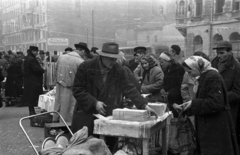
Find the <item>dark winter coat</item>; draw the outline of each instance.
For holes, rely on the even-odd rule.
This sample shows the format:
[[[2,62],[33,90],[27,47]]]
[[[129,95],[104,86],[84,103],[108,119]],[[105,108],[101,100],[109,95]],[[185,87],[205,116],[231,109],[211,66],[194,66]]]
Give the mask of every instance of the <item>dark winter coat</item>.
[[[238,110],[240,99],[240,64],[235,60],[233,56],[231,57],[230,57],[225,66],[225,69],[222,71],[220,73],[226,85],[227,92],[229,103],[231,108],[231,112],[235,125],[236,123],[236,121]],[[217,69],[218,67],[218,58],[216,57],[212,62],[212,66]]]
[[[129,59],[127,66],[132,72],[136,69],[139,64],[139,63],[135,61],[135,58],[134,58],[130,60]]]
[[[233,123],[230,112],[230,108],[227,97],[227,92],[225,87],[224,82],[221,76],[218,72],[212,70],[204,73],[200,76],[198,90],[196,95],[196,99],[192,99],[192,104],[190,110],[195,116],[195,122],[198,151],[201,155],[238,155],[238,148],[237,144],[235,131]]]
[[[20,97],[22,94],[23,79],[22,66],[22,61],[20,59],[16,58],[14,58],[9,66],[7,70],[7,77],[6,84],[5,95],[8,97]]]
[[[185,71],[183,67],[178,63],[173,63],[171,67],[166,71],[164,73],[164,80],[163,87],[166,93],[167,91],[168,95],[168,97],[167,95],[169,108],[172,112],[173,110],[174,117],[177,117],[178,115],[176,111],[172,106],[174,103],[178,104],[182,104],[183,102],[183,100],[181,94],[181,86],[183,79],[183,78]]]
[[[71,127],[73,132],[76,132],[84,126],[88,126],[89,135],[93,134],[94,123],[93,125],[94,118],[93,113],[97,113],[96,109],[96,105],[97,101],[101,101],[105,103],[108,107],[105,107],[106,112],[106,116],[112,115],[112,112],[115,108],[122,107],[121,102],[121,98],[122,94],[131,99],[135,103],[137,108],[141,109],[145,108],[146,101],[140,94],[137,90],[135,86],[128,80],[126,71],[123,67],[116,63],[110,71],[104,85],[102,78],[101,72],[99,66],[99,57],[94,59],[88,60],[82,63],[79,67],[76,74],[73,87],[73,94],[77,101],[76,105],[74,110],[72,123]]]
[[[37,60],[35,56],[30,52],[29,53],[25,58],[23,66],[24,74],[24,86],[23,99],[23,103],[28,106],[36,106],[38,105],[38,101],[39,95],[43,94],[43,74],[45,71],[40,65]]]

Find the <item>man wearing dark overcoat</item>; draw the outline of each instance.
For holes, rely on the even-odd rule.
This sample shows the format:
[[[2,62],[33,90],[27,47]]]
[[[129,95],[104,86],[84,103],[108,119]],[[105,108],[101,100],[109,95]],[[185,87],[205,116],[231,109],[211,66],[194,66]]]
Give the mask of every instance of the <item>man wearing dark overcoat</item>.
[[[133,101],[138,109],[146,109],[151,113],[156,114],[153,109],[152,109],[147,105],[147,101],[142,97],[136,87],[131,83],[127,77],[127,73],[120,64],[116,63],[118,58],[122,57],[119,51],[119,45],[113,42],[103,43],[102,49],[96,52],[100,55],[93,59],[83,62],[79,67],[76,74],[72,90],[73,90],[73,94],[77,101],[74,111],[73,116],[71,127],[73,132],[75,132],[87,125],[88,129],[89,136],[93,134],[94,122],[94,118],[93,114],[101,114],[105,116],[109,116],[112,115],[112,111],[117,108],[122,108],[121,99],[122,93]]]
[[[229,103],[231,108],[231,112],[235,125],[236,123],[236,119],[239,105],[240,95],[240,65],[234,58],[232,52],[232,46],[230,42],[226,41],[222,41],[217,45],[218,46],[212,49],[216,49],[217,55],[218,56],[214,58],[212,62],[212,66],[217,69],[223,78],[225,82],[228,93],[228,94]]]
[[[29,115],[34,115],[35,113],[34,107],[38,105],[38,101],[39,95],[43,94],[43,74],[45,71],[38,62],[38,61],[36,58],[38,51],[38,47],[34,46],[30,46],[29,51],[28,49],[28,54],[25,58],[23,66],[24,76],[24,84],[23,99],[23,103],[29,107]]]
[[[223,78],[227,89],[227,93],[230,107],[231,109],[231,113],[234,123],[235,126],[240,126],[240,123],[238,123],[237,118],[238,111],[240,98],[240,65],[235,59],[233,56],[232,51],[232,44],[228,41],[222,41],[218,43],[218,45],[214,48],[216,51],[217,55],[218,56],[214,58],[212,62],[212,66],[217,69]],[[237,134],[239,135],[240,133],[237,128]],[[240,143],[239,140],[238,138],[238,143]]]

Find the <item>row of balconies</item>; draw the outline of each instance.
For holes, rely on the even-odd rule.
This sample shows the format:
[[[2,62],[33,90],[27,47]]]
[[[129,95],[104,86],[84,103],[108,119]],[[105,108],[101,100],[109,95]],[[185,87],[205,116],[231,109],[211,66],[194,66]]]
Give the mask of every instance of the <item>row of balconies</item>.
[[[177,15],[176,22],[177,25],[186,25],[190,23],[193,23],[203,21],[224,21],[227,17],[228,21],[230,19],[235,19],[240,20],[240,10],[236,11],[235,11],[220,13],[215,13],[211,15],[206,15],[196,16],[186,17],[186,15]]]

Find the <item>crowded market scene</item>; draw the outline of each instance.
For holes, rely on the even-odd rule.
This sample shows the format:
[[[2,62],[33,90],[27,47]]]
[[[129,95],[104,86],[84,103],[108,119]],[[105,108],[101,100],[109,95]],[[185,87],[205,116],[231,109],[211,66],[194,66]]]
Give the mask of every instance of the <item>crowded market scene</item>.
[[[0,79],[1,83],[0,96],[0,155],[149,155],[240,155],[240,25],[240,0],[67,0],[0,0]]]

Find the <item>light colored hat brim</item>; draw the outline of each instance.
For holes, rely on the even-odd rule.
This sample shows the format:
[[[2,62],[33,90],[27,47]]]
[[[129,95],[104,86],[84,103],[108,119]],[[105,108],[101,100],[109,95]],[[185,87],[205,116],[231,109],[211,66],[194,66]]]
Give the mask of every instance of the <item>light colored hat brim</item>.
[[[122,54],[119,52],[118,54],[114,54],[106,53],[102,52],[102,50],[98,50],[96,51],[99,55],[112,58],[117,58],[117,59],[122,57],[124,55]]]

